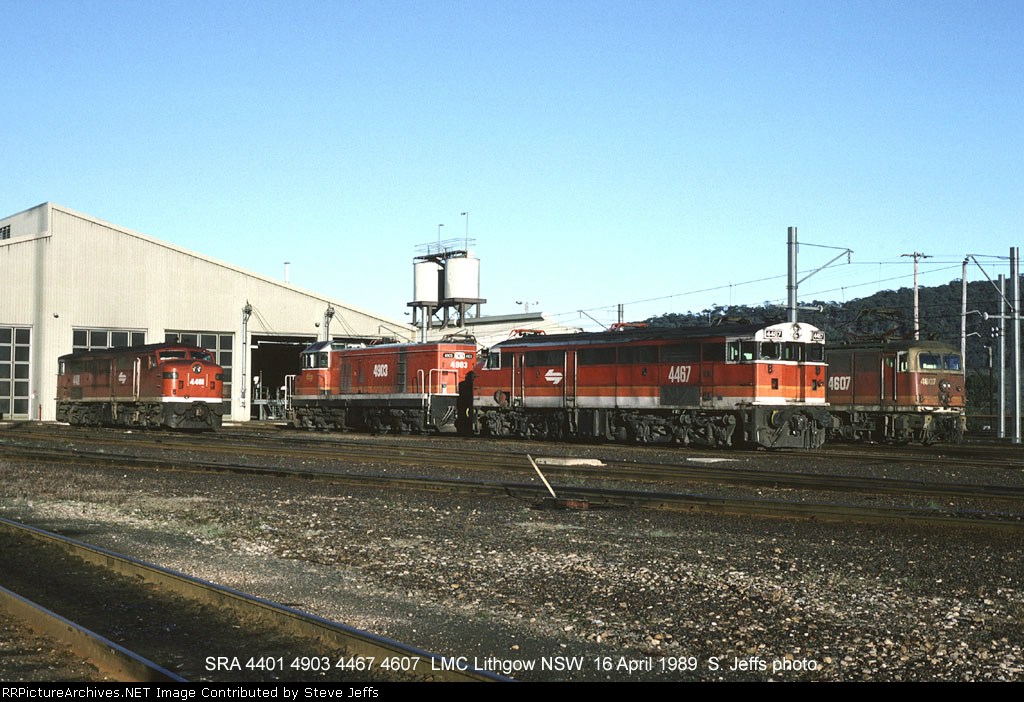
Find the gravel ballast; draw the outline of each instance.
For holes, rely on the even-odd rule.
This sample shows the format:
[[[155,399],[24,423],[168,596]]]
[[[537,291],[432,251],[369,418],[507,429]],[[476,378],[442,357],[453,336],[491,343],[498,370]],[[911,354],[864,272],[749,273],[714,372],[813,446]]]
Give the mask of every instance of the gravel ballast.
[[[838,524],[626,510],[556,511],[509,498],[484,499],[260,477],[98,468],[69,470],[53,464],[17,465],[1,460],[0,514],[416,645],[451,659],[525,680],[1021,680],[1024,676],[1024,600],[1019,536],[964,529]],[[231,655],[258,656],[260,651],[238,651]],[[197,649],[196,656],[226,655]]]

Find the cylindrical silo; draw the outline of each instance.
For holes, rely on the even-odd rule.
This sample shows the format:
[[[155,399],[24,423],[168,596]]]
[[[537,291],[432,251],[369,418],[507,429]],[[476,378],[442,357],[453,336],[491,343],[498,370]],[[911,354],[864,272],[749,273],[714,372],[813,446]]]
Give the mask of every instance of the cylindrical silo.
[[[446,261],[444,299],[474,300],[479,298],[480,288],[480,260],[474,257],[468,256],[451,258]]]
[[[414,297],[412,301],[415,304],[437,304],[439,297],[440,280],[439,273],[441,266],[433,261],[415,261],[414,266]]]

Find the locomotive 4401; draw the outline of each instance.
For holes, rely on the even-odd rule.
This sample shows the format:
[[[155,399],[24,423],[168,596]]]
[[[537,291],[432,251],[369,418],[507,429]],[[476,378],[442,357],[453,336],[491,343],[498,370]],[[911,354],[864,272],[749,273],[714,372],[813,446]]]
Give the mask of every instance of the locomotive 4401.
[[[214,429],[220,426],[223,412],[223,370],[204,349],[176,344],[159,344],[71,353],[59,358],[58,392],[56,418],[74,425],[149,427],[162,427],[174,429]]]
[[[467,380],[459,415],[476,433],[497,436],[596,439],[723,446],[738,444],[768,447],[818,448],[823,443],[831,421],[825,404],[826,372],[823,332],[809,324],[780,324],[671,329],[652,328],[553,336],[533,334],[495,344]]]

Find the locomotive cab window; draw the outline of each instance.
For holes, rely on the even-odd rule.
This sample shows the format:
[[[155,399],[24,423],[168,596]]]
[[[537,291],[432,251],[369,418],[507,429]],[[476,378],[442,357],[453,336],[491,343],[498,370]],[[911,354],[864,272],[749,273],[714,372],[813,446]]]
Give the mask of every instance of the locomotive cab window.
[[[304,354],[303,359],[303,368],[308,369],[327,368],[329,365],[329,360],[330,354],[327,352],[316,352],[312,353]]]
[[[958,371],[962,370],[959,354],[948,354],[943,357],[945,370]]]
[[[728,343],[727,352],[727,361],[733,363],[750,363],[755,359],[757,351],[756,342],[735,340]]]
[[[804,361],[804,357],[806,345],[802,343],[791,342],[787,342],[783,345],[782,354],[782,360],[793,361],[799,362]]]
[[[921,370],[939,370],[942,368],[941,357],[939,354],[925,353],[921,353],[918,357],[918,365]]]
[[[824,362],[824,353],[825,347],[821,344],[810,344],[805,346],[806,353],[807,355],[806,360],[810,362]]]
[[[782,354],[782,345],[777,342],[761,342],[760,347],[759,359],[770,360],[781,360]]]

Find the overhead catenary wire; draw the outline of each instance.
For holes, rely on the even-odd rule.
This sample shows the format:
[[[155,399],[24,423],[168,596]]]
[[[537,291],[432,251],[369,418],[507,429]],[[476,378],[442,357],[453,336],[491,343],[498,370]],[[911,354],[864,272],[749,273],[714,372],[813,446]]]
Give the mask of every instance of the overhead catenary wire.
[[[603,305],[568,311],[551,313],[551,318],[562,319],[579,318],[584,315],[593,319],[590,313],[599,313],[614,314],[619,304],[630,306],[647,304],[695,295],[725,290],[732,292],[733,288],[784,279],[786,275],[777,275],[719,285],[629,301],[622,303]],[[846,284],[829,288],[824,288],[800,294],[801,299],[814,299],[822,295],[839,292],[845,296],[847,291],[857,288],[876,286],[893,281],[912,280],[914,274],[909,273],[867,281]],[[922,268],[919,277],[951,270],[959,270],[963,258],[957,258],[955,264],[948,260],[936,260],[934,265]],[[905,265],[903,261],[888,261],[850,262],[846,266],[868,266]],[[768,299],[766,303],[775,305],[784,303],[783,297]],[[989,258],[1002,259],[1006,257],[992,256]]]

